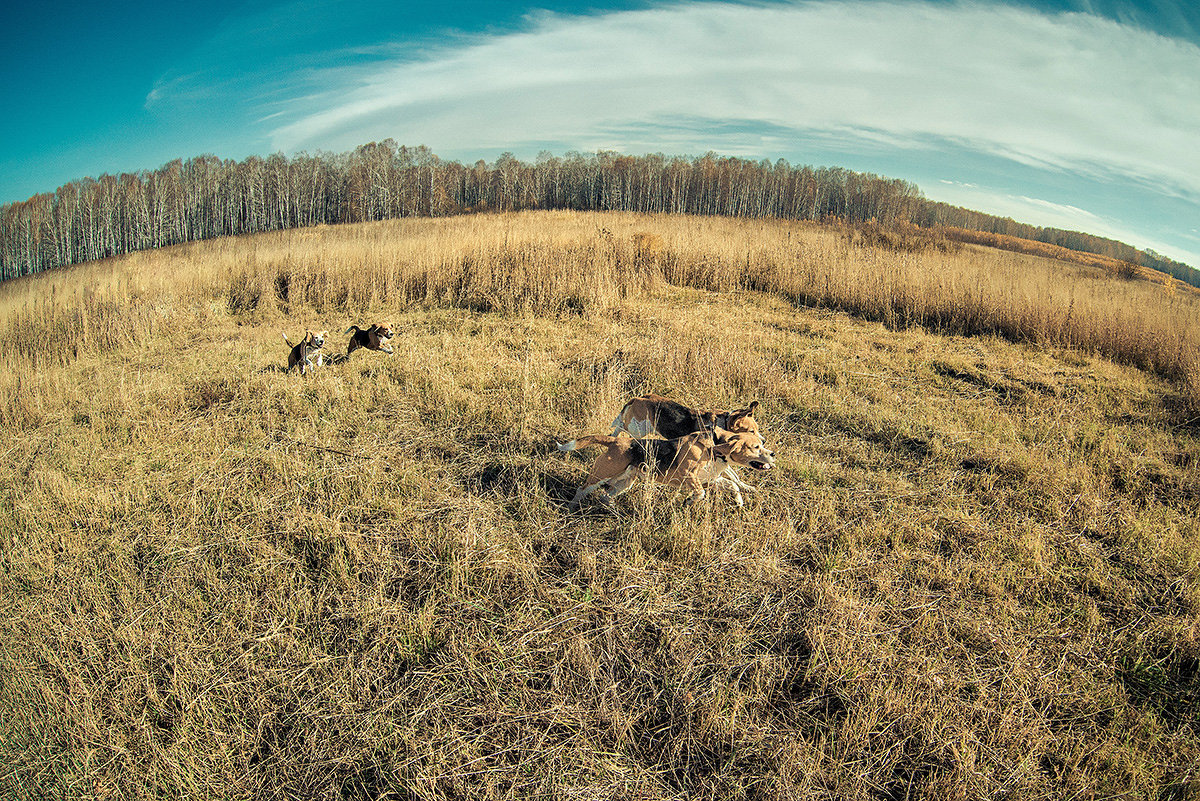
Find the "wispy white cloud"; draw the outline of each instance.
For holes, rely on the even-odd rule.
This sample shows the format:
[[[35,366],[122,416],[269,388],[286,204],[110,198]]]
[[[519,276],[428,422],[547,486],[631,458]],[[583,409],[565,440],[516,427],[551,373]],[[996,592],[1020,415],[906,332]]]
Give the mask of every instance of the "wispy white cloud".
[[[1101,219],[1099,216],[1073,205],[1057,203],[1043,199],[1030,197],[1021,195],[1014,198],[1018,202],[1029,207],[1040,209],[1070,219],[1080,221],[1096,222]]]
[[[1020,220],[1037,219],[1043,225],[1071,230],[1084,230],[1103,236],[1113,236],[1118,222],[1070,204],[1064,204],[1020,194],[1006,193],[969,183],[953,181],[940,181],[940,185],[935,192],[938,200],[970,208],[986,208],[996,215]]]
[[[667,142],[651,149],[671,151],[671,143],[712,142],[713,122],[744,124],[719,134],[727,151],[763,152],[764,141],[796,131],[841,137],[880,147],[921,147],[929,136],[1035,168],[1127,177],[1194,199],[1200,196],[1200,47],[1083,13],[1045,15],[1026,9],[980,4],[944,5],[906,2],[806,2],[782,5],[689,4],[590,16],[536,15],[524,31],[463,39],[450,46],[411,52],[400,49],[373,64],[308,72],[301,76],[306,86],[325,90],[287,103],[271,129],[272,145],[287,151],[316,147],[340,149],[389,136],[450,151],[550,142],[586,149],[605,147],[632,149],[646,129],[662,122]]]
[[[1150,247],[1193,264],[1200,263],[1190,230],[1200,213],[1200,47],[1192,40],[1156,35],[1119,10],[1124,0],[1055,0],[1075,13],[1045,13],[993,0],[924,3],[919,0],[818,0],[688,3],[670,0],[655,8],[571,16],[540,11],[479,34],[422,26],[413,39],[389,39],[399,17],[369,1],[351,11],[334,0],[283,0],[224,20],[212,37],[163,76],[145,99],[146,108],[181,129],[202,128],[211,117],[223,125],[204,147],[245,152],[345,149],[390,137],[407,144],[427,144],[444,157],[474,160],[511,150],[526,158],[539,151],[614,149],[632,153],[698,154],[710,150],[743,157],[785,157],[894,175],[916,181],[934,198],[1040,225],[1076,228]]]

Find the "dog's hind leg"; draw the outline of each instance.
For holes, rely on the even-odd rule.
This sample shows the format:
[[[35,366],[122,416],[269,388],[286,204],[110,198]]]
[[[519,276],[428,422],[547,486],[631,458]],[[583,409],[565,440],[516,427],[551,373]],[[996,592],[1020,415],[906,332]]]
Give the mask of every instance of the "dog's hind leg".
[[[638,471],[635,467],[629,467],[620,474],[580,488],[576,493],[569,505],[573,509],[577,509],[585,499],[598,489],[604,491],[601,496],[602,502],[610,511],[615,511],[615,497],[628,490],[636,478]]]
[[[612,499],[629,490],[636,479],[639,471],[632,467],[626,469],[623,473],[609,480],[606,487],[606,492]]]
[[[691,477],[682,485],[686,489],[690,489],[691,493],[684,503],[685,506],[690,506],[696,502],[704,499],[707,495],[705,488],[695,477]]]
[[[602,483],[604,492],[601,496],[601,501],[607,510],[615,515],[618,514],[615,498],[630,489],[641,471],[634,467],[630,467],[620,474]]]
[[[579,488],[572,499],[569,503],[569,507],[573,510],[578,509],[584,500],[596,490],[602,487],[604,482],[584,486]]]

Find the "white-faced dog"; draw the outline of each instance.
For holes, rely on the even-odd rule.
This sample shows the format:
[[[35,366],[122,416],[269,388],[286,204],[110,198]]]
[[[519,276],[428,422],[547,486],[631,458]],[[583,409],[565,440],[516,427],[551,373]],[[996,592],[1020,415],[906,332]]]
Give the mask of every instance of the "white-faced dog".
[[[305,336],[299,344],[293,345],[287,335],[283,334],[284,341],[291,349],[289,354],[288,367],[289,371],[299,366],[302,375],[306,374],[311,370],[323,365],[324,361],[321,352],[327,333],[326,331],[318,332],[306,331]]]

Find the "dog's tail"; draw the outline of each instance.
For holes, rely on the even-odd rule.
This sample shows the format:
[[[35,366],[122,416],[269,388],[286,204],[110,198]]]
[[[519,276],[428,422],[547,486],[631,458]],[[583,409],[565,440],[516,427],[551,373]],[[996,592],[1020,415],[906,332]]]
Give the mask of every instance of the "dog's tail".
[[[351,333],[352,331],[359,332],[363,331],[356,325],[352,325],[343,333]]]
[[[589,435],[564,443],[557,444],[557,447],[560,452],[568,452],[595,445],[600,446],[608,446],[613,444],[617,441],[617,437],[609,435],[599,434],[594,435]]]
[[[286,334],[282,334],[283,339],[288,347],[294,347],[290,340]]]

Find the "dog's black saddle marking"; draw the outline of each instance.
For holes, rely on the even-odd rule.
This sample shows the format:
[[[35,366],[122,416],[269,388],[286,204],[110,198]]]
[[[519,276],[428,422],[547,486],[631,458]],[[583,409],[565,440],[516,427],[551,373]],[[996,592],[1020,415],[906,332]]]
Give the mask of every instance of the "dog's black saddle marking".
[[[629,453],[631,467],[638,468],[648,468],[654,475],[664,475],[679,459],[681,442],[677,439],[648,439],[635,439]],[[686,444],[690,446],[690,439]],[[711,454],[715,459],[715,453]]]
[[[711,430],[717,425],[723,426],[727,420],[726,415],[716,416],[709,413],[702,413],[678,403],[671,401],[660,404],[657,418],[653,421],[658,432],[667,439],[673,439],[700,431]]]

